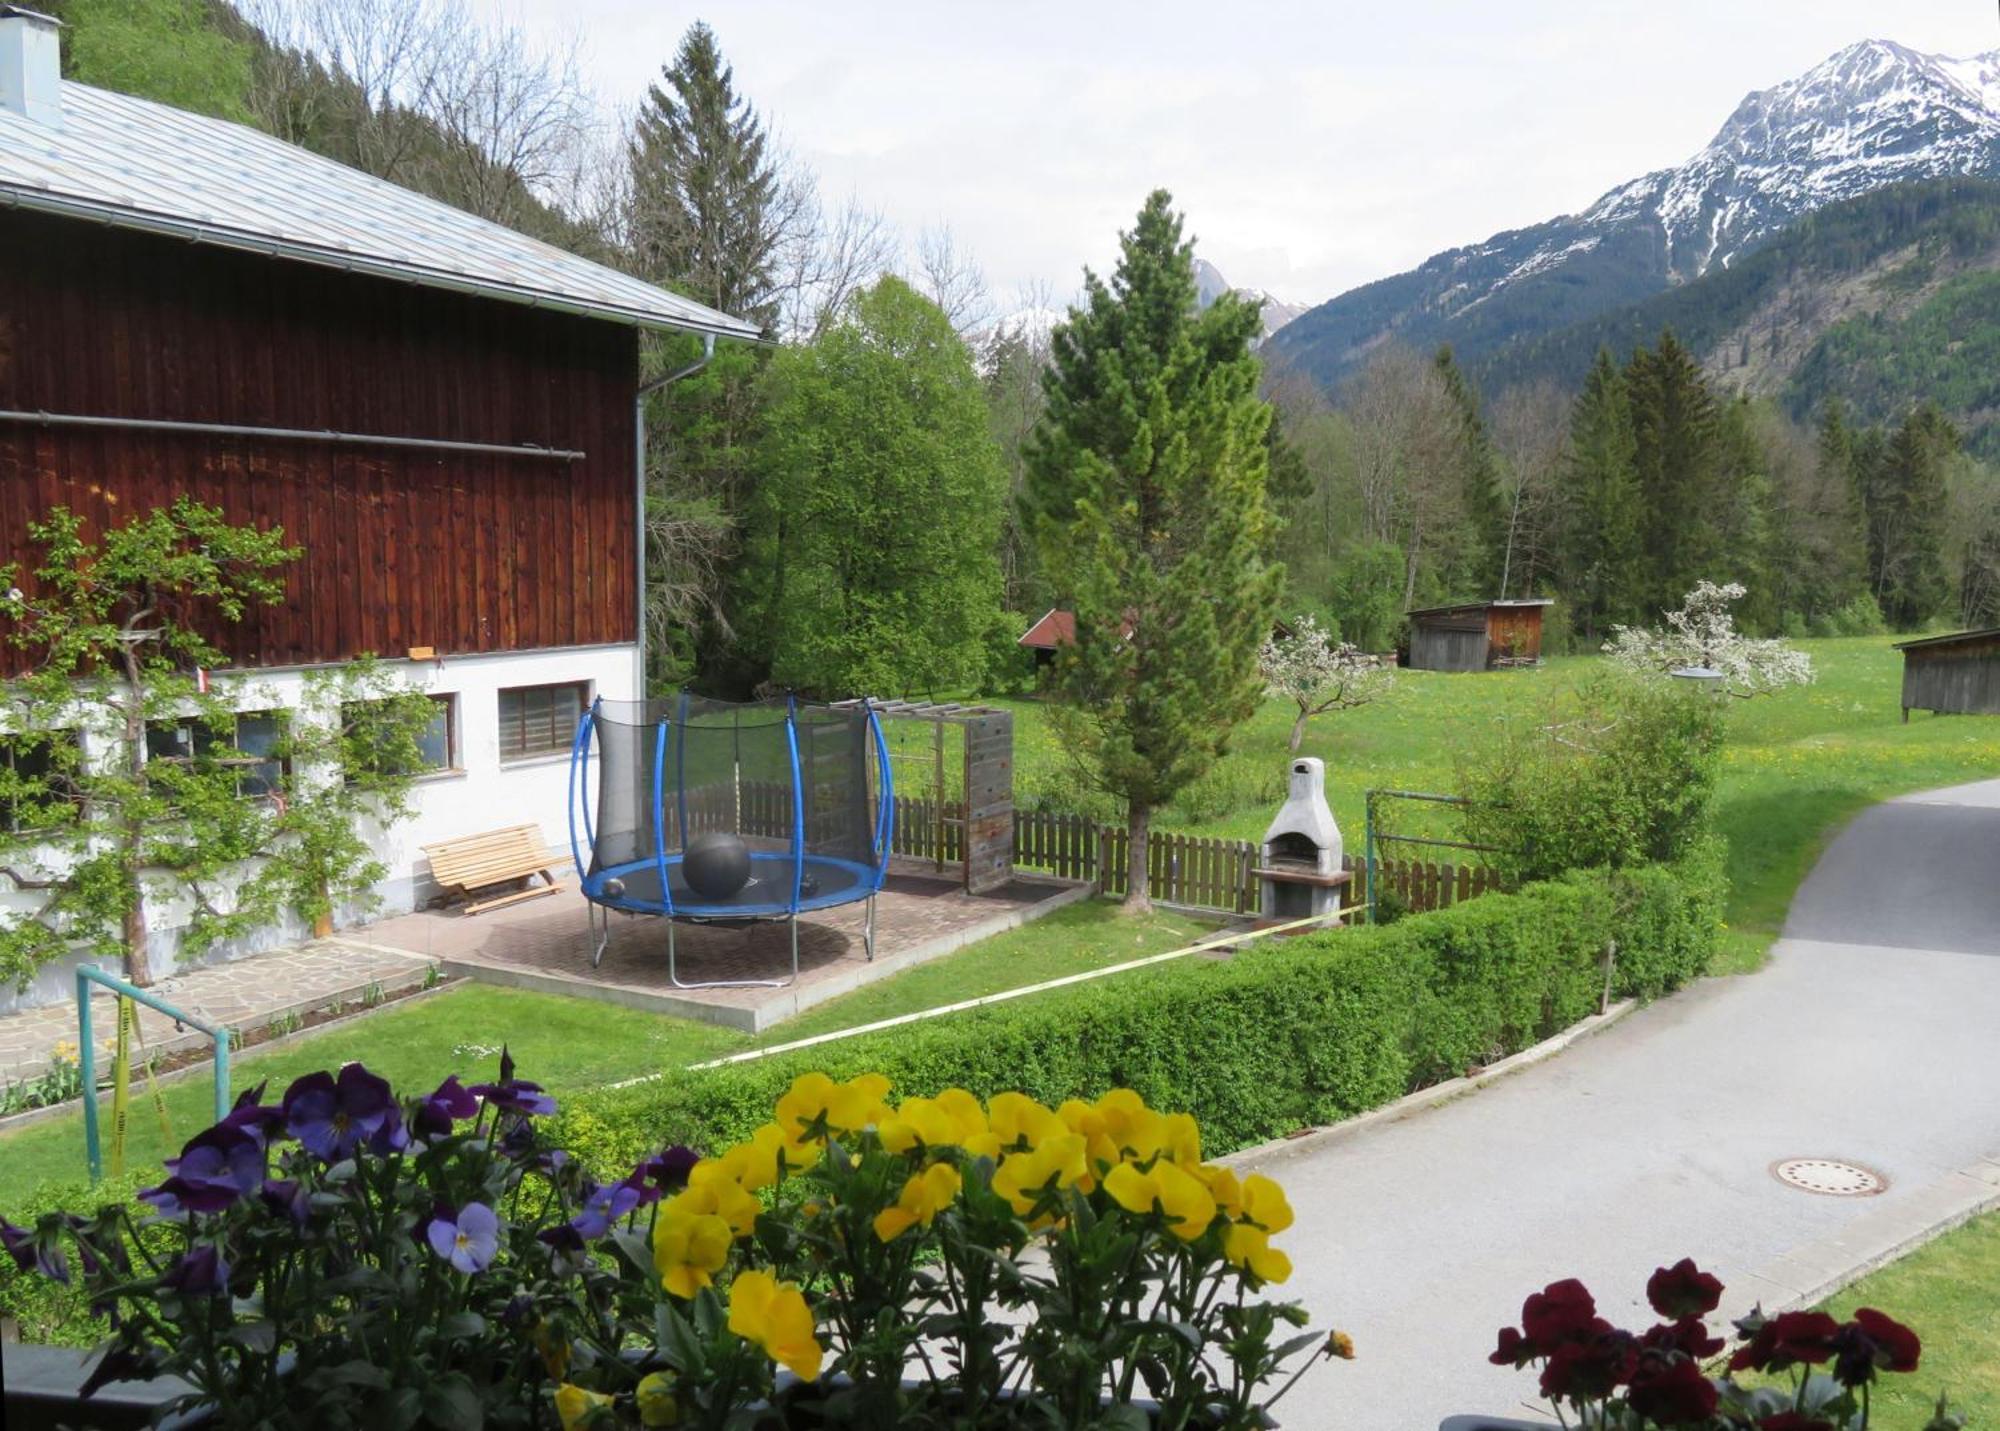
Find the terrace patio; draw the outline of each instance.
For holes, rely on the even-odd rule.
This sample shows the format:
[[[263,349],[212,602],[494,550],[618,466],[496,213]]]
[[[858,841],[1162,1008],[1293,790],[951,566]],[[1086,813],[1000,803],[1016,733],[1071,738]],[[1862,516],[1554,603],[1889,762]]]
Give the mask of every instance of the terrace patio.
[[[470,917],[450,907],[386,919],[343,935],[344,942],[437,960],[447,974],[490,983],[595,999],[758,1033],[814,1005],[1022,924],[1088,895],[1088,884],[1020,876],[987,894],[969,895],[957,880],[899,860],[877,900],[874,960],[865,958],[865,905],[856,903],[814,913],[799,919],[799,977],[789,987],[679,988],[668,979],[666,923],[658,918],[621,916],[613,922],[611,942],[600,967],[592,968],[585,900],[574,890]],[[756,923],[745,929],[682,923],[676,930],[678,966],[683,981],[783,978],[790,966],[790,933],[782,920]]]

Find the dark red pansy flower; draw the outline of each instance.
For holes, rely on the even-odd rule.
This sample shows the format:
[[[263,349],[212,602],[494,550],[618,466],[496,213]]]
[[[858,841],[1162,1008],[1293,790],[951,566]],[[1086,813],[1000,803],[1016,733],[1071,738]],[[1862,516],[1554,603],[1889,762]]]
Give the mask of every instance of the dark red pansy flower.
[[[1491,1364],[1519,1368],[1525,1365],[1538,1353],[1517,1328],[1504,1327],[1499,1330],[1496,1350],[1488,1356]]]
[[[1648,1330],[1640,1340],[1645,1348],[1663,1351],[1677,1351],[1699,1360],[1704,1360],[1722,1351],[1726,1343],[1722,1338],[1711,1335],[1701,1317],[1689,1316],[1671,1324],[1661,1323]]]
[[[1646,1292],[1649,1303],[1661,1318],[1671,1321],[1707,1315],[1719,1305],[1724,1285],[1713,1275],[1699,1270],[1691,1259],[1683,1258],[1672,1266],[1657,1269],[1648,1280]]]
[[[1877,1362],[1885,1370],[1901,1373],[1917,1370],[1921,1351],[1921,1342],[1913,1330],[1873,1308],[1861,1308],[1855,1314],[1854,1323],[1882,1349],[1887,1359]]]
[[[1598,1318],[1590,1325],[1552,1349],[1539,1381],[1543,1395],[1551,1400],[1574,1399],[1600,1399],[1609,1395],[1630,1376],[1639,1358],[1634,1338]]]
[[[1716,1389],[1694,1361],[1684,1356],[1642,1355],[1630,1378],[1626,1399],[1629,1408],[1663,1426],[1704,1425],[1713,1413],[1719,1400]]]
[[[1571,1278],[1549,1284],[1542,1292],[1530,1294],[1524,1301],[1521,1320],[1521,1331],[1540,1353],[1547,1354],[1564,1341],[1589,1329],[1595,1318],[1596,1310],[1593,1297],[1579,1280]]]
[[[1833,1340],[1840,1327],[1831,1316],[1818,1312],[1786,1312],[1764,1322],[1748,1343],[1733,1355],[1729,1364],[1731,1370],[1782,1371],[1794,1365],[1824,1362],[1834,1354]]]

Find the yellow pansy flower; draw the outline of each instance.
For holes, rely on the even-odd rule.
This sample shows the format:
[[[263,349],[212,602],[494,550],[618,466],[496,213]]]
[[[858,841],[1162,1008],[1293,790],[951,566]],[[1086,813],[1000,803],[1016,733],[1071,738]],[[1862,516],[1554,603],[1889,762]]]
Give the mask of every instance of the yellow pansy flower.
[[[1072,1187],[1088,1174],[1084,1139],[1078,1135],[1062,1132],[1046,1136],[1032,1149],[1011,1153],[1001,1162],[991,1182],[994,1191],[1007,1198],[1018,1216],[1028,1216],[1052,1181],[1056,1187]]]
[[[787,1139],[799,1141],[859,1131],[882,1121],[888,1114],[885,1098],[892,1084],[881,1074],[863,1074],[843,1084],[835,1084],[825,1073],[813,1072],[798,1076],[776,1105],[776,1120]]]
[[[676,1426],[680,1420],[680,1410],[677,1399],[673,1393],[675,1383],[672,1374],[667,1372],[653,1372],[642,1378],[636,1389],[636,1403],[642,1426],[655,1428]]]
[[[760,1346],[771,1359],[788,1368],[803,1381],[811,1382],[817,1379],[824,1352],[814,1335],[815,1325],[812,1312],[796,1284],[777,1282],[770,1274],[755,1269],[739,1273],[731,1285],[727,1325],[731,1332]]]
[[[714,1276],[725,1264],[734,1238],[729,1223],[712,1213],[677,1210],[671,1204],[662,1208],[652,1234],[655,1268],[667,1292],[683,1299],[692,1299],[700,1288],[711,1285]]]
[[[904,1184],[897,1204],[878,1213],[872,1226],[880,1242],[889,1242],[915,1224],[929,1226],[937,1213],[950,1205],[962,1188],[962,1178],[956,1168],[947,1163],[938,1163],[911,1177]]]
[[[1249,1272],[1263,1283],[1275,1284],[1285,1282],[1291,1274],[1292,1266],[1287,1254],[1269,1245],[1269,1234],[1259,1228],[1238,1222],[1229,1228],[1224,1241],[1224,1257],[1231,1265]]]
[[[757,1127],[750,1141],[731,1148],[718,1160],[723,1170],[747,1192],[753,1192],[776,1182],[782,1173],[806,1170],[819,1160],[821,1149],[820,1144],[790,1140],[777,1122],[771,1122]]]
[[[878,1136],[885,1150],[895,1154],[905,1153],[917,1147],[938,1148],[956,1146],[960,1137],[960,1125],[937,1101],[921,1097],[913,1097],[904,1101],[891,1116],[878,1125]]]
[[[1167,1145],[1166,1120],[1159,1114],[1148,1108],[1137,1093],[1129,1089],[1114,1089],[1101,1097],[1095,1106],[1105,1125],[1105,1135],[1122,1156],[1143,1162],[1159,1154]]]
[[[1233,1219],[1240,1219],[1244,1209],[1243,1188],[1232,1170],[1223,1166],[1199,1165],[1190,1171],[1207,1186],[1220,1211]]]
[[[1171,1160],[1184,1168],[1193,1169],[1201,1164],[1201,1143],[1199,1125],[1191,1115],[1184,1113],[1167,1114],[1164,1120],[1164,1151]]]
[[[1201,1180],[1169,1161],[1157,1160],[1144,1172],[1132,1163],[1121,1163],[1105,1176],[1103,1188],[1121,1206],[1135,1213],[1146,1214],[1158,1208],[1168,1221],[1170,1231],[1186,1242],[1199,1238],[1215,1218],[1216,1201]]]
[[[613,1397],[563,1382],[555,1392],[554,1403],[563,1431],[577,1431],[590,1425],[599,1412],[609,1412],[613,1402]]]
[[[689,1215],[709,1214],[723,1218],[735,1236],[749,1236],[762,1205],[732,1177],[729,1168],[721,1159],[704,1159],[690,1170],[688,1187],[665,1204],[665,1210],[676,1210]]]
[[[985,1110],[975,1096],[963,1088],[953,1087],[942,1091],[934,1101],[952,1118],[959,1128],[959,1141],[963,1144],[966,1140],[988,1133],[989,1123]]]
[[[1241,1218],[1272,1234],[1283,1232],[1293,1224],[1294,1214],[1282,1189],[1274,1180],[1260,1174],[1251,1174],[1243,1181]]]
[[[991,1099],[988,1109],[989,1130],[997,1139],[1001,1150],[1009,1151],[1021,1144],[1037,1145],[1049,1136],[1067,1133],[1067,1129],[1056,1115],[1042,1104],[1019,1093],[1004,1092]]]

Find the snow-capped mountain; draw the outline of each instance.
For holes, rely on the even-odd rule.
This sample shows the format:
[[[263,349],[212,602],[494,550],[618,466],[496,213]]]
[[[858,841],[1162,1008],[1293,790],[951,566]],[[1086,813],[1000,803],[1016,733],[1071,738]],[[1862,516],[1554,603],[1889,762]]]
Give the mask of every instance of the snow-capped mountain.
[[[1399,339],[1423,346],[1450,340],[1465,357],[1479,357],[1515,339],[1550,332],[1614,307],[1634,302],[1729,263],[1814,209],[1897,182],[1960,175],[2000,177],[2000,50],[1964,59],[1922,54],[1887,40],[1868,40],[1850,46],[1793,80],[1746,96],[1709,145],[1682,165],[1649,174],[1613,189],[1584,211],[1436,255],[1413,271],[1356,289],[1302,315],[1272,347],[1322,379],[1340,379],[1383,340]]]
[[[1205,309],[1224,293],[1232,292],[1259,305],[1263,328],[1258,343],[1267,341],[1285,326],[1306,311],[1306,306],[1285,302],[1262,290],[1234,288],[1214,264],[1197,256],[1195,260],[1195,272],[1198,305]]]

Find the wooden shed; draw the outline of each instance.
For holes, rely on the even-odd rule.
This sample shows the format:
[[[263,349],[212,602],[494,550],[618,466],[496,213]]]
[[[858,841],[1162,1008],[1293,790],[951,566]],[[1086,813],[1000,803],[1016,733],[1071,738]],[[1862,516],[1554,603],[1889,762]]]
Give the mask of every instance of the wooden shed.
[[[1911,710],[1918,709],[1937,713],[2000,714],[2000,628],[1984,628],[1896,643],[1904,658],[1901,704],[1905,722]]]
[[[1414,669],[1449,671],[1480,671],[1502,666],[1537,664],[1540,660],[1543,610],[1552,603],[1549,597],[1462,603],[1410,611],[1409,666]]]

